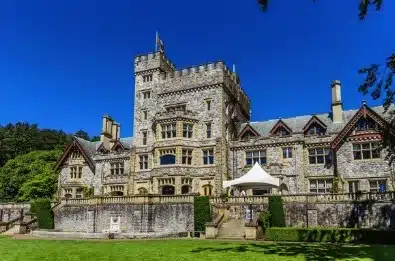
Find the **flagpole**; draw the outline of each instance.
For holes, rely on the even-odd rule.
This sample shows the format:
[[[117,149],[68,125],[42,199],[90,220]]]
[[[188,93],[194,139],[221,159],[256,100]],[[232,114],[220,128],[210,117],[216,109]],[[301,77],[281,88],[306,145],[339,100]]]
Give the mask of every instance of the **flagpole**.
[[[158,31],[156,31],[155,47],[155,52],[159,51],[158,50]]]

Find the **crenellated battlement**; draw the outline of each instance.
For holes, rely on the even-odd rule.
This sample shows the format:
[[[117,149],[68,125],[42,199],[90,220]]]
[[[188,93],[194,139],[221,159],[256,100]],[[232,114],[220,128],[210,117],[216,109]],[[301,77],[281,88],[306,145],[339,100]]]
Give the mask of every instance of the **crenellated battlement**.
[[[152,69],[160,68],[165,71],[171,71],[175,70],[176,66],[172,63],[170,59],[168,59],[164,53],[158,52],[152,52],[154,53],[150,53],[143,55],[136,55],[135,60],[135,72],[137,72]]]
[[[238,75],[232,72],[226,64],[222,61],[215,61],[217,62],[212,62],[190,67],[185,68],[171,72],[167,72],[161,73],[160,78],[161,81],[167,81],[172,79],[181,78],[193,75],[200,78],[199,74],[201,74],[203,78],[205,74],[222,74],[224,81],[229,80],[226,82],[231,82],[235,86],[237,86],[237,97],[242,101],[249,103],[249,98],[245,92],[240,85],[240,81]]]

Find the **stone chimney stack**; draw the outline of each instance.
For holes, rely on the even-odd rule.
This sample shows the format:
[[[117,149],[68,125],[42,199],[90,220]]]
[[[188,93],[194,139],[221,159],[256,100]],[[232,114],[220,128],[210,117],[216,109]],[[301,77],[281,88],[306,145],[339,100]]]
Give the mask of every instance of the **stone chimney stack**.
[[[113,119],[109,116],[108,115],[104,115],[102,118],[102,130],[100,138],[100,140],[103,144],[106,149],[109,149],[111,144],[110,143],[113,138],[113,127],[114,123]]]
[[[331,106],[332,118],[333,122],[342,122],[343,120],[343,104],[341,98],[341,85],[340,81],[336,80],[335,79],[332,83],[331,87],[332,91],[332,101]]]

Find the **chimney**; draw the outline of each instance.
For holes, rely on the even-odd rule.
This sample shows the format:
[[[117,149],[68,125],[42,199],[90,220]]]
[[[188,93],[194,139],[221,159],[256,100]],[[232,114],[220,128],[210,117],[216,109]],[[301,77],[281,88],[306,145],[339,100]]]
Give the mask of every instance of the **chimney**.
[[[110,141],[112,138],[112,129],[113,121],[111,117],[105,114],[102,118],[102,131],[100,137],[100,141],[103,143],[104,147],[108,149],[110,146]]]
[[[340,81],[336,80],[335,79],[332,83],[331,87],[332,91],[332,101],[331,105],[332,119],[333,122],[338,123],[343,121],[343,104],[341,98],[341,85]]]

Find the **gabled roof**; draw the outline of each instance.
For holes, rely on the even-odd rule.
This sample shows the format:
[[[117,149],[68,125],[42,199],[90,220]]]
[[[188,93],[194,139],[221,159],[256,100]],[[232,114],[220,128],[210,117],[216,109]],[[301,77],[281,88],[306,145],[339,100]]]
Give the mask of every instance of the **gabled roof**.
[[[279,128],[283,128],[289,132],[290,133],[292,133],[292,129],[284,122],[283,122],[281,118],[273,127],[270,132],[270,134],[274,134]]]
[[[61,166],[73,150],[78,149],[76,150],[80,151],[84,159],[88,164],[91,170],[94,171],[95,167],[94,161],[93,161],[92,157],[96,152],[96,147],[99,142],[91,142],[77,137],[73,137],[73,142],[68,146],[59,159],[56,164],[55,167],[57,169]]]
[[[69,155],[75,148],[79,150],[88,164],[92,171],[94,172],[95,166],[93,157],[98,154],[98,149],[102,146],[102,142],[99,141],[93,142],[82,139],[78,137],[73,137],[73,141],[66,149],[61,156],[56,164],[55,168],[58,169],[62,165]],[[133,146],[133,137],[129,137],[125,138],[121,138],[117,143],[121,145],[125,149],[130,150]]]
[[[323,123],[327,126],[327,133],[331,134],[335,134],[340,133],[345,126],[351,119],[356,113],[359,109],[355,110],[347,110],[343,111],[343,122],[338,123],[334,123],[331,117],[331,113],[327,113],[317,114],[314,115],[316,117]],[[274,120],[269,120],[257,122],[253,122],[245,123],[241,124],[241,130],[244,130],[245,126],[248,124],[263,137],[268,137],[270,134],[270,132],[278,121],[278,119],[272,119]],[[280,119],[292,129],[293,133],[303,133],[303,130],[306,125],[311,119],[313,115],[305,115],[303,116],[299,116],[288,118]],[[373,111],[384,118],[389,114],[384,114],[384,109],[381,105],[369,108]],[[395,106],[391,106],[392,109],[395,109]]]
[[[384,119],[383,114],[381,115],[371,108],[370,108],[365,104],[364,103],[361,107],[348,122],[340,132],[331,143],[331,147],[335,150],[338,150],[345,140],[354,130],[356,126],[356,125],[361,118],[369,117],[378,124],[382,127],[384,128],[388,126],[388,122]]]
[[[309,129],[311,125],[315,123],[319,125],[323,128],[326,129],[327,127],[327,125],[320,120],[316,115],[313,115],[306,125],[304,126],[303,130],[304,132],[308,130]]]
[[[253,136],[257,137],[261,135],[251,126],[251,125],[247,123],[240,133],[239,136],[239,138],[242,138],[245,134],[249,132],[253,134]]]

